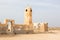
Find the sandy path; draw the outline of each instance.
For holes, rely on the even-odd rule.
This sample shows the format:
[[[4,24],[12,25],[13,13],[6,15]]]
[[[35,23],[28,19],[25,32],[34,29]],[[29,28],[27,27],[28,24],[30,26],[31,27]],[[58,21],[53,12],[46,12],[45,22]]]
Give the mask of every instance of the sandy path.
[[[20,34],[9,36],[5,36],[7,35],[0,37],[0,40],[60,40],[60,31],[56,31],[56,33],[46,33],[34,34]]]

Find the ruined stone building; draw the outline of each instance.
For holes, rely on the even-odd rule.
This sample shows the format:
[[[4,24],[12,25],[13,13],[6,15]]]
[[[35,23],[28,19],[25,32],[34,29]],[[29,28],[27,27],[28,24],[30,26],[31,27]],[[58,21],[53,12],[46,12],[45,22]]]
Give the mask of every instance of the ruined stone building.
[[[25,8],[25,9],[24,13],[25,11],[24,16],[24,23],[22,24],[16,24],[14,20],[9,19],[5,19],[4,22],[4,24],[0,23],[0,33],[29,33],[40,32],[44,32],[48,31],[48,23],[33,23],[32,18],[32,8],[30,7]]]

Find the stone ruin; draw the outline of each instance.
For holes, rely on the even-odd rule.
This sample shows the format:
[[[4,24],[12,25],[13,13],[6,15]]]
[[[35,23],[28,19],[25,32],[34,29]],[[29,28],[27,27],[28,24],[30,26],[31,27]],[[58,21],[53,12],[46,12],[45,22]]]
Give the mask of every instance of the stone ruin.
[[[27,7],[25,10],[24,19],[24,24],[15,24],[15,21],[10,19],[5,19],[3,25],[1,22],[0,25],[0,33],[33,33],[44,32],[48,31],[48,23],[33,23],[32,20],[32,8],[31,7]]]

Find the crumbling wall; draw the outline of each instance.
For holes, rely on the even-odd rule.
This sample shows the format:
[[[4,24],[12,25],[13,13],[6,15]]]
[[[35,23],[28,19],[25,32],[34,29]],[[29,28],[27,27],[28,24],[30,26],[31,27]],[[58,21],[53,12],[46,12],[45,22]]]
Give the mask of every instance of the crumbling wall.
[[[40,26],[40,32],[44,32],[48,31],[48,23],[41,23]]]

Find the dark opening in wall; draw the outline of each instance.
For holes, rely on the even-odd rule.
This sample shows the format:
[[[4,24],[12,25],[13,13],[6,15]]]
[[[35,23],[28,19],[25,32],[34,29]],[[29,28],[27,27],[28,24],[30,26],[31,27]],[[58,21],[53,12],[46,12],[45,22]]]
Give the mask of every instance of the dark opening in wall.
[[[26,13],[28,11],[26,8]]]

